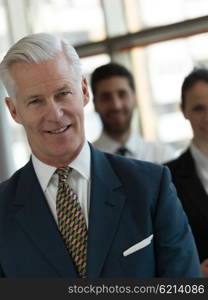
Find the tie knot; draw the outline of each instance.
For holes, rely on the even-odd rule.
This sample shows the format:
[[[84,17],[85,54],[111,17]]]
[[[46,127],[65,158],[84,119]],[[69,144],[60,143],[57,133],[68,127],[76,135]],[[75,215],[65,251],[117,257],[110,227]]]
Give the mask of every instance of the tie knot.
[[[118,148],[115,153],[120,155],[124,156],[129,152],[127,148],[124,146],[122,146]]]
[[[62,168],[58,168],[55,173],[57,173],[59,177],[59,183],[63,183],[66,182],[66,181],[68,177],[70,172],[71,172],[71,168],[69,167],[60,167]]]

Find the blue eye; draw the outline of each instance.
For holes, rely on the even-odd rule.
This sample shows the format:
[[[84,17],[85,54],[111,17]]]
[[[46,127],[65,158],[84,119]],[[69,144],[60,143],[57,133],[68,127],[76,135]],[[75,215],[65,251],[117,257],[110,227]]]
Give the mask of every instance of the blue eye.
[[[72,92],[69,91],[65,91],[61,92],[57,95],[62,97],[66,96]]]
[[[38,99],[34,99],[30,101],[29,100],[29,104],[36,104],[40,102],[41,100],[37,98]]]

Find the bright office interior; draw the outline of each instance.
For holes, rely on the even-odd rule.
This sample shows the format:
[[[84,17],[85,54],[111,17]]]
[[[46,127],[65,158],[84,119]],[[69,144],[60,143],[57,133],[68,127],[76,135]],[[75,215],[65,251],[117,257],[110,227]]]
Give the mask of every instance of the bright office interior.
[[[184,78],[195,66],[208,66],[208,0],[202,0],[54,0],[0,0],[0,17],[1,21],[0,32],[0,57],[1,59],[11,44],[27,34],[41,32],[55,33],[68,39],[77,50],[81,59],[83,71],[89,81],[91,72],[98,66],[111,61],[122,63],[133,72],[137,91],[138,109],[135,114],[132,126],[142,134],[146,139],[171,144],[177,149],[185,147],[191,136],[190,126],[181,114],[179,106],[181,85]],[[8,174],[22,166],[28,159],[30,153],[23,130],[20,126],[14,123],[5,111],[3,100],[5,93],[2,87],[0,87],[1,104],[0,116],[1,160],[10,165]],[[94,111],[92,98],[85,111],[86,119],[85,123],[87,139],[92,142],[99,136],[102,126],[98,116]]]

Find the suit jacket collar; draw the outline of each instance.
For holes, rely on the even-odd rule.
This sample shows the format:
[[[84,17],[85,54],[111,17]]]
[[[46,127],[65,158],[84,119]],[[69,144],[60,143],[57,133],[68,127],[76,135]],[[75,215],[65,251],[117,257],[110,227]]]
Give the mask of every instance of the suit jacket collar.
[[[109,250],[114,238],[118,225],[125,199],[125,195],[122,189],[122,185],[117,176],[114,172],[105,154],[96,149],[91,146],[92,159],[91,176],[92,180],[91,185],[91,193],[90,208],[89,223],[88,246],[88,273],[87,277],[99,277],[100,274]]]
[[[31,160],[23,169],[20,175],[17,190],[16,197],[14,204],[17,208],[15,217],[17,221],[34,244],[34,247],[39,249],[43,256],[54,268],[59,277],[77,277],[73,264],[64,245],[56,224],[51,213],[33,168]]]
[[[100,274],[117,229],[125,198],[121,184],[114,172],[105,154],[91,147],[91,187],[90,208],[88,238],[88,271],[87,277],[99,277]],[[17,221],[34,244],[34,247],[39,248],[46,260],[53,266],[60,277],[70,277],[75,278],[77,275],[71,259],[64,245],[55,222],[49,208],[33,168],[31,160],[22,170],[18,183],[16,197],[14,204],[17,208],[15,217]]]
[[[183,153],[176,161],[174,175],[176,177],[175,180],[180,181],[182,185],[183,183],[184,189],[184,200],[188,195],[187,199],[190,199],[194,207],[195,207],[201,211],[201,214],[208,218],[208,195],[207,195],[203,186],[199,178],[198,177],[195,165],[194,160],[191,154],[190,149],[189,149]]]

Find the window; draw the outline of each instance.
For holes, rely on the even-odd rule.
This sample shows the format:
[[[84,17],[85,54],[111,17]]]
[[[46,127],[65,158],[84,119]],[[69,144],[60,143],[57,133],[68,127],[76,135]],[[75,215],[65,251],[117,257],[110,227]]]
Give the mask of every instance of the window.
[[[10,0],[5,1],[0,0],[0,17],[1,21],[0,32],[0,58],[12,43],[27,33],[48,32],[63,36],[76,48],[81,58],[82,66],[85,75],[90,79],[90,75],[95,68],[112,60],[123,64],[134,73],[138,101],[138,108],[139,116],[135,114],[134,128],[141,131],[142,135],[147,139],[171,143],[177,147],[184,146],[191,136],[191,129],[179,110],[180,92],[182,81],[195,65],[208,65],[208,0],[38,0],[20,0],[16,1]],[[28,158],[29,151],[23,131],[20,127],[10,120],[8,125],[12,128],[14,156],[16,163],[15,169],[23,164]],[[97,115],[94,111],[91,94],[90,102],[85,109],[85,125],[87,138],[92,142],[97,138],[102,128],[101,124]]]
[[[208,5],[207,0],[133,0],[135,1],[130,0],[130,5],[134,7],[130,10],[133,11],[132,17],[135,19],[130,21],[138,24],[134,27],[134,31],[140,30],[142,28],[157,26],[166,25],[182,21],[189,19],[208,15]],[[128,2],[128,0],[125,1]]]
[[[0,48],[0,58],[1,58],[6,50],[9,46],[9,37],[7,24],[6,15],[6,10],[2,0],[0,0],[0,18],[1,22],[0,31],[0,41],[1,39]]]
[[[208,48],[208,34],[202,34],[197,36],[154,44],[142,49],[135,49],[133,53],[135,76],[139,92],[139,105],[140,113],[144,116],[143,125],[147,133],[146,137],[152,139],[157,139],[163,142],[172,143],[178,145],[184,144],[192,136],[189,124],[183,117],[180,111],[181,89],[182,83],[185,77],[196,66],[208,66],[208,56],[206,52]],[[142,85],[141,80],[142,75],[146,80],[146,86]],[[145,106],[149,107],[148,112],[145,111]],[[151,132],[150,123],[152,123],[153,130]],[[151,133],[148,137],[148,132]],[[154,121],[152,122],[152,117]]]
[[[105,35],[104,19],[102,10],[100,4],[100,0],[42,0],[40,1],[34,0],[27,1],[28,5],[28,21],[30,25],[32,32],[48,32],[57,34],[61,35],[60,34],[66,38],[74,45],[81,43],[100,40],[105,38],[106,34]]]

